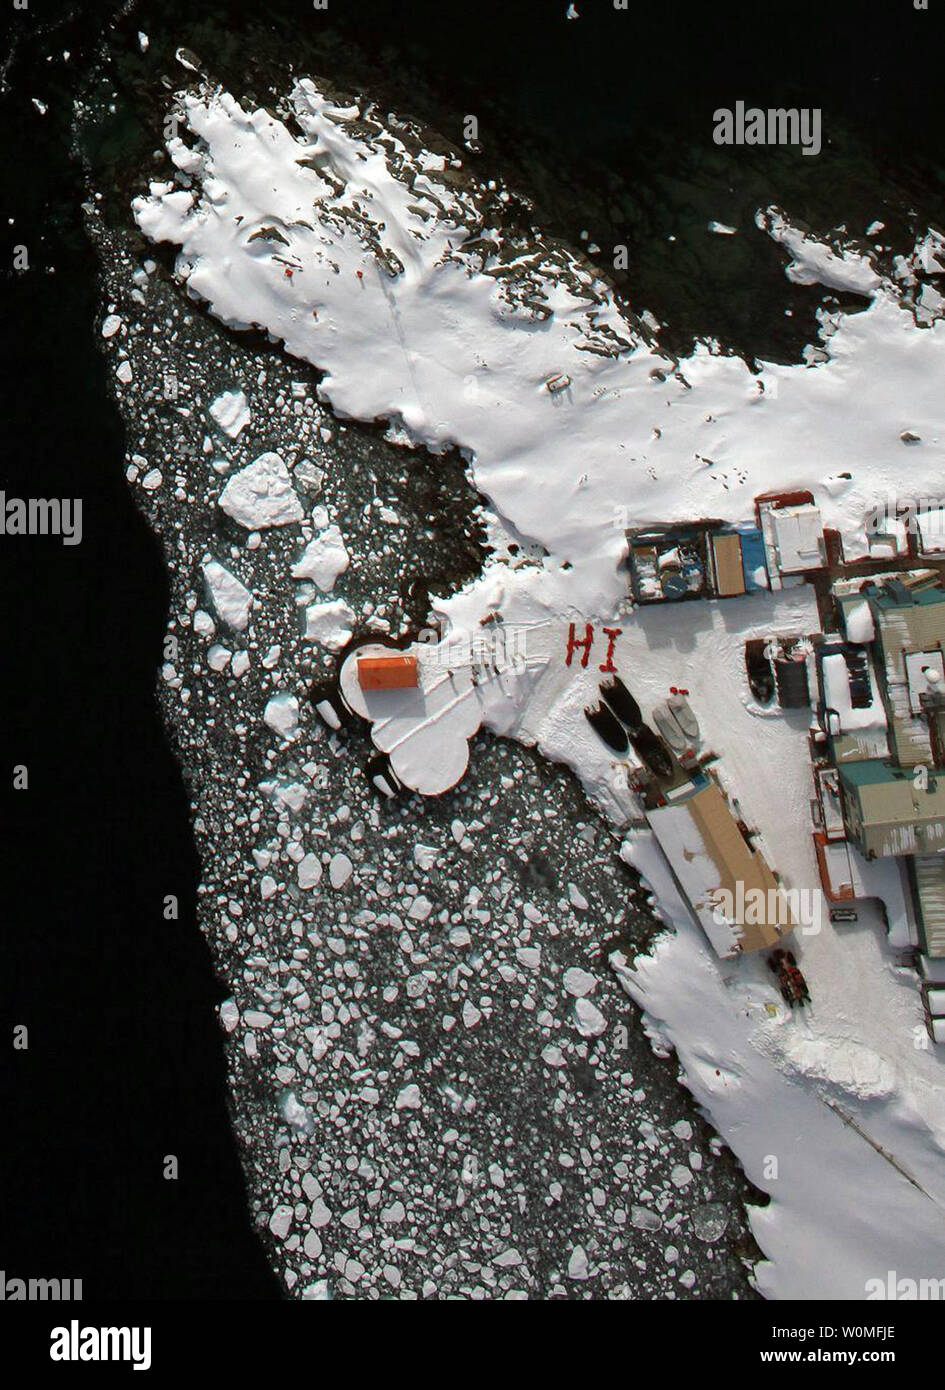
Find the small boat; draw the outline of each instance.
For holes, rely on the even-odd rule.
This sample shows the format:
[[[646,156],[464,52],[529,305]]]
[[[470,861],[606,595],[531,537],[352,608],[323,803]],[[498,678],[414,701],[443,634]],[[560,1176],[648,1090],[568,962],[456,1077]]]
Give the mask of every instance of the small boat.
[[[631,735],[630,740],[635,751],[653,775],[659,778],[671,778],[673,773],[672,758],[661,740],[647,725],[643,725]]]
[[[652,711],[652,717],[660,736],[678,758],[691,748],[691,742],[675,718],[667,702],[654,707]]]
[[[614,676],[609,682],[601,684],[600,689],[601,697],[625,727],[632,732],[643,726],[643,718],[639,705],[618,676]]]
[[[667,698],[666,705],[688,741],[692,746],[700,741],[700,728],[695,715],[685,695],[675,691]]]
[[[622,756],[628,752],[629,742],[626,730],[611,710],[605,705],[585,709],[585,716],[603,742],[616,753]]]

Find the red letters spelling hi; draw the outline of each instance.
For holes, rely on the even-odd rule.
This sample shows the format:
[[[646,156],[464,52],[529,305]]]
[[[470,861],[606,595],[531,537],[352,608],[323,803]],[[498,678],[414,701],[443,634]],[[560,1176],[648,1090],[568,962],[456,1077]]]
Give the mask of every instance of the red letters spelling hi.
[[[566,653],[566,665],[570,667],[575,649],[581,648],[583,652],[581,663],[582,668],[587,668],[593,639],[593,626],[586,622],[585,635],[583,639],[577,640],[575,633],[575,626],[573,622],[569,626],[569,632]]]
[[[605,661],[598,669],[603,673],[616,673],[617,669],[612,660],[615,643],[618,636],[622,633],[621,629],[608,628],[606,627],[602,630],[609,640]]]

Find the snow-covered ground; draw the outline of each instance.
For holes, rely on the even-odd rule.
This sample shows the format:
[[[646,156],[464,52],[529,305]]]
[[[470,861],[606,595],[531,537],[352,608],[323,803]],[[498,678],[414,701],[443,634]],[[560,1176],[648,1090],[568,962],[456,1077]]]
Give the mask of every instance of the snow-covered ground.
[[[593,800],[621,827],[636,816],[623,763],[611,757],[583,719],[608,649],[603,628],[620,628],[612,658],[646,710],[673,685],[683,685],[745,814],[761,830],[771,861],[795,888],[817,885],[807,809],[812,790],[803,720],[753,708],[743,675],[744,638],[817,629],[812,593],[803,588],[729,601],[631,611],[623,562],[626,525],[703,517],[750,519],[754,496],[771,488],[812,488],[827,524],[855,542],[878,501],[901,494],[936,497],[942,493],[941,387],[945,350],[940,296],[927,284],[916,294],[915,269],[937,273],[939,243],[931,233],[889,279],[873,269],[864,253],[820,244],[775,210],[759,210],[759,225],[790,253],[789,276],[862,295],[862,313],[822,315],[822,335],[804,365],[750,368],[706,343],[678,364],[663,355],[582,263],[557,246],[511,244],[481,220],[475,189],[450,179],[445,159],[414,150],[357,107],[339,108],[306,79],[287,100],[299,137],[280,118],[209,89],[179,98],[189,135],[167,146],[180,173],[135,202],[135,215],[147,236],[179,245],[178,276],[225,325],[262,327],[297,357],[324,371],[319,393],[339,416],[390,421],[390,438],[436,451],[460,447],[477,490],[491,503],[494,550],[481,576],[434,606],[449,634],[476,635],[486,621],[524,632],[538,675],[518,686],[519,698],[483,702],[482,723],[573,767]],[[757,1272],[759,1287],[771,1297],[863,1297],[872,1277],[941,1278],[945,1264],[945,1106],[941,1057],[926,1046],[915,982],[895,968],[876,921],[823,929],[798,942],[814,1003],[804,1016],[787,1016],[761,962],[720,965],[667,886],[645,837],[631,835],[627,852],[651,880],[674,932],[632,965],[614,961],[622,981],[678,1052],[686,1081],[771,1203],[751,1218],[768,1260]],[[225,487],[221,505],[246,527],[282,526],[302,516],[285,466],[266,454]],[[340,531],[297,556],[296,567],[328,590],[344,563]],[[593,624],[596,640],[587,669],[564,658],[569,625]],[[310,636],[337,645],[338,599],[310,606]],[[216,417],[223,431],[242,428],[244,403],[227,399]]]

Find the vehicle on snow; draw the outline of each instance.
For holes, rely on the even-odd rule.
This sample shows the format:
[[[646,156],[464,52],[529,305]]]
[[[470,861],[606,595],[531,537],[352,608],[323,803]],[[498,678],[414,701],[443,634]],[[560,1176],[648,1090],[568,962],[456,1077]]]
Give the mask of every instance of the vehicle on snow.
[[[773,668],[767,653],[768,642],[764,639],[750,639],[745,646],[745,662],[749,686],[753,695],[760,705],[768,705],[775,695],[775,680]]]
[[[789,950],[778,948],[768,958],[768,966],[777,977],[779,989],[783,999],[790,1007],[802,1006],[810,1001],[810,994],[805,978],[797,965],[795,955]]]

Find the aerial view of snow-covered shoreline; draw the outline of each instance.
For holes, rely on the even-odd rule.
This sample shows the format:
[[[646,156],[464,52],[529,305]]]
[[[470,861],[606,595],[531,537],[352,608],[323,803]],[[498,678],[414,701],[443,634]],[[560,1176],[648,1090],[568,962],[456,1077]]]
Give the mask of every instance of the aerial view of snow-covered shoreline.
[[[803,179],[846,140],[826,100],[768,101],[747,85],[707,109],[700,161],[724,160],[733,200],[710,202],[711,179],[652,186],[632,227],[603,244],[622,214],[574,222],[554,193],[554,149],[528,188],[472,98],[460,126],[437,127],[437,106],[316,54],[273,47],[244,80],[213,24],[177,35],[139,15],[123,33],[141,95],[125,157],[107,149],[113,74],[104,50],[90,67],[71,119],[84,182],[82,221],[98,262],[97,339],[124,431],[125,484],[158,541],[169,588],[156,693],[165,734],[183,779],[200,870],[195,914],[226,996],[217,1011],[250,1220],[283,1296],[293,1300],[918,1300],[945,1295],[945,230],[893,181],[808,195]],[[583,55],[592,4],[545,6]],[[766,153],[793,170],[782,182],[757,174]],[[633,22],[608,0],[608,23]],[[623,196],[615,174],[601,206]]]

